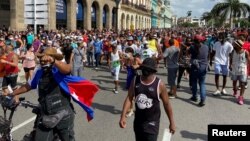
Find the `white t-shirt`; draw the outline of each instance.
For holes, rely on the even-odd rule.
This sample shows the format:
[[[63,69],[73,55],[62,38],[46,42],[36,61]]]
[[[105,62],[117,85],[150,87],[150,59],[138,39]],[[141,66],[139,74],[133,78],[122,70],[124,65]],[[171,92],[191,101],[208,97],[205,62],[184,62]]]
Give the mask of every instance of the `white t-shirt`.
[[[141,59],[142,61],[146,59],[147,58],[151,58],[154,54],[151,49],[142,49],[141,52]]]
[[[124,49],[125,52],[127,48],[132,48],[135,53],[137,46],[134,44],[133,44],[130,46],[127,45]]]
[[[215,54],[215,60],[214,58],[215,64],[226,65],[230,64],[229,63],[229,56],[232,51],[233,51],[233,47],[231,43],[227,41],[226,41],[223,46],[220,41],[219,41],[215,43],[213,47],[213,49],[216,53]]]

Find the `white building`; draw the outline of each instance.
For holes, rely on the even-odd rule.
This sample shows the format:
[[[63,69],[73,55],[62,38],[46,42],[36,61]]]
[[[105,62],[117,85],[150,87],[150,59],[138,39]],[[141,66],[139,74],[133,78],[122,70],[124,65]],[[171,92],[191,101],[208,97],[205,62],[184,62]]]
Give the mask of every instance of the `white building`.
[[[194,23],[198,24],[199,27],[204,27],[206,24],[205,20],[201,20],[200,18],[195,18],[197,17],[193,18],[192,17],[191,22],[192,24],[196,24]]]

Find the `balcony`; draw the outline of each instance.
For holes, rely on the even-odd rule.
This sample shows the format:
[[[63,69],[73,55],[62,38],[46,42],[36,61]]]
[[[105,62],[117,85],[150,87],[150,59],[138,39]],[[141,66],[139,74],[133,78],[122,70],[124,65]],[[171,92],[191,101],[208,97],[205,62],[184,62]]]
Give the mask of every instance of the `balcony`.
[[[149,8],[148,10],[145,5],[141,4],[138,4],[140,5],[131,2],[127,0],[123,0],[122,3],[124,5],[129,7],[130,8],[135,8],[135,9],[147,12],[149,12]]]

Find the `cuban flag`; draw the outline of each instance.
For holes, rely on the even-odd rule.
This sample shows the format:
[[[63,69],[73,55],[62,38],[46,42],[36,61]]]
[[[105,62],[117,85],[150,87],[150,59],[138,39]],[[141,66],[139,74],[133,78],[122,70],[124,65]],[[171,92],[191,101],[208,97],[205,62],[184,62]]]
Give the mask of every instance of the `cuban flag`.
[[[55,81],[59,84],[60,88],[64,90],[67,94],[71,96],[73,100],[74,101],[82,107],[86,112],[88,121],[92,120],[94,117],[94,112],[91,106],[94,96],[98,91],[99,90],[97,86],[95,84],[88,80],[84,78],[75,76],[65,75],[59,72],[59,70],[55,67],[53,67],[52,72],[54,76]],[[41,77],[43,73],[42,69],[40,68],[38,68],[35,72],[32,79],[29,82],[30,85],[32,89],[36,89],[36,88]]]

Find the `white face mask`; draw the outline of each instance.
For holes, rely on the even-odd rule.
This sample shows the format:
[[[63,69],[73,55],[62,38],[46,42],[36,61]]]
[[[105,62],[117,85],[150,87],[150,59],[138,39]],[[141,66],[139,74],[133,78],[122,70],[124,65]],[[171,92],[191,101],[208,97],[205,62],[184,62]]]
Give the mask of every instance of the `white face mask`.
[[[47,65],[42,65],[42,68],[47,68],[53,66],[50,64],[45,64]]]
[[[12,40],[15,38],[11,37],[8,39]]]

